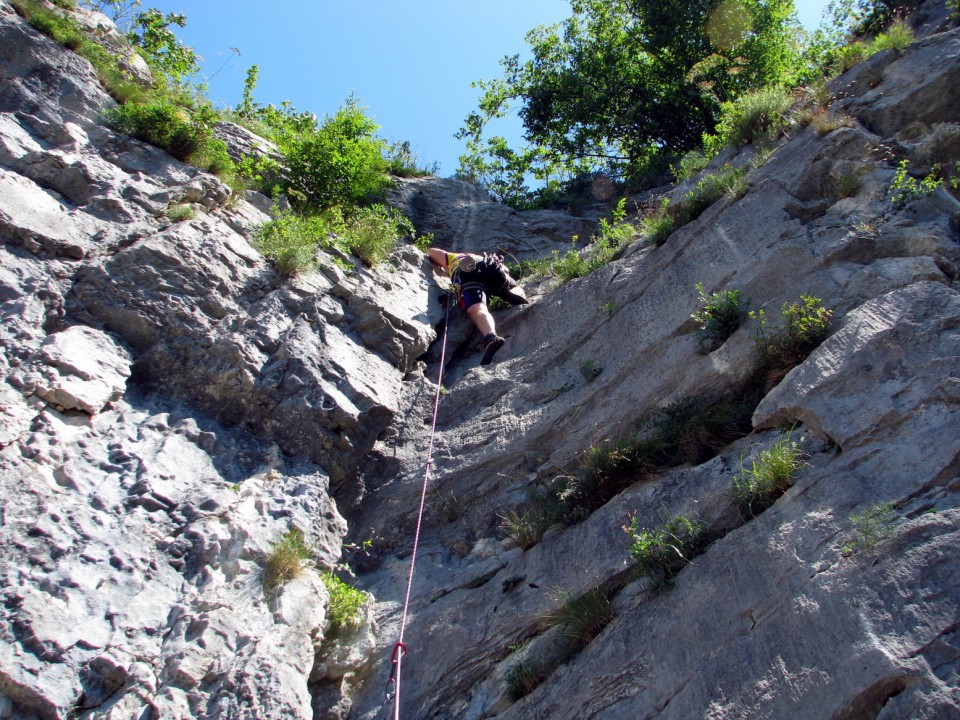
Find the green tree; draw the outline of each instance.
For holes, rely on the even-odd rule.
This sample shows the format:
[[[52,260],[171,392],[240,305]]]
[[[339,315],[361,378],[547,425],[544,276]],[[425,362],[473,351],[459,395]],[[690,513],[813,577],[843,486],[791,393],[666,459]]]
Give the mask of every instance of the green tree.
[[[165,15],[156,9],[149,9],[136,15],[133,28],[128,34],[128,40],[142,51],[148,63],[170,80],[176,83],[182,82],[199,71],[199,63],[195,52],[177,39],[170,26],[175,25],[182,28],[186,23],[186,16],[181,13],[170,13]]]
[[[466,168],[496,170],[489,158],[507,155],[500,143],[485,144],[482,137],[489,122],[510,112],[510,102],[518,102],[526,139],[537,152],[517,151],[512,155],[533,160],[528,172],[545,176],[604,170],[617,177],[636,175],[650,160],[652,154],[685,151],[699,146],[704,132],[713,132],[721,103],[735,98],[748,90],[770,84],[792,85],[798,33],[792,0],[572,0],[573,15],[558,25],[537,27],[526,35],[532,58],[522,63],[518,55],[502,59],[503,77],[475,84],[481,91],[478,109],[467,117],[458,137],[467,140],[468,153],[460,162]]]
[[[289,173],[288,190],[305,205],[320,209],[340,204],[356,205],[368,202],[383,192],[390,184],[385,156],[386,143],[375,134],[379,127],[352,98],[334,116],[330,117],[314,132],[303,132],[281,143]]]
[[[918,7],[921,0],[834,0],[827,5],[826,14],[832,18],[835,25],[845,25],[852,35],[877,34],[898,18],[903,18]]]

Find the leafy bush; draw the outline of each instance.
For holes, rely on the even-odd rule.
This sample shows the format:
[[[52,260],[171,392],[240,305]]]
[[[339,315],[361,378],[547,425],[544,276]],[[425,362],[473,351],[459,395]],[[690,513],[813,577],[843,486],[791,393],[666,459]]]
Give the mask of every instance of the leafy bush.
[[[700,324],[700,339],[720,343],[724,342],[739,326],[744,316],[744,312],[740,303],[740,290],[720,291],[707,295],[702,285],[698,283],[695,287],[697,291],[700,307],[693,313],[692,318]]]
[[[187,18],[181,13],[170,13],[165,15],[157,9],[149,9],[135,15],[133,28],[126,37],[132,44],[139,49],[149,65],[175,84],[199,72],[199,62],[194,50],[180,43],[169,28],[172,24],[184,28]]]
[[[752,518],[772,505],[793,483],[793,473],[805,465],[804,456],[796,442],[791,440],[791,433],[786,433],[779,438],[771,448],[761,451],[748,468],[742,457],[739,471],[734,475],[732,486],[732,496],[742,515],[746,519]]]
[[[322,572],[321,578],[329,594],[330,598],[327,617],[333,632],[356,627],[362,619],[361,611],[367,600],[366,594],[344,582],[331,572]]]
[[[901,20],[897,20],[884,31],[878,35],[873,42],[873,50],[877,52],[888,49],[890,49],[900,53],[914,41],[914,31],[908,24]]]
[[[342,227],[343,221],[339,210],[309,215],[297,215],[291,212],[282,213],[259,228],[255,235],[254,245],[264,256],[271,260],[276,270],[286,277],[315,268],[315,258],[317,250],[322,247],[336,247],[334,235]]]
[[[210,126],[204,122],[193,122],[184,109],[164,101],[159,101],[143,105],[130,103],[109,110],[105,116],[106,123],[115,131],[126,134],[163,149],[184,162],[210,139]]]
[[[701,521],[677,515],[659,528],[651,530],[646,528],[641,529],[637,518],[633,517],[627,531],[631,538],[630,553],[635,563],[635,568],[640,575],[650,577],[655,586],[670,581],[707,546],[706,526]]]
[[[856,41],[838,49],[836,56],[831,68],[832,74],[842,74],[870,57],[873,53],[873,49],[871,45],[860,41]]]
[[[315,133],[302,133],[281,145],[289,171],[288,190],[307,207],[321,209],[339,205],[355,205],[364,203],[382,194],[391,183],[384,154],[387,145],[374,134],[378,127],[353,100],[349,100],[334,116],[327,119]]]
[[[943,180],[940,176],[940,166],[935,164],[929,173],[919,181],[909,174],[909,160],[904,159],[899,164],[888,191],[892,205],[897,209],[901,209],[910,203],[933,194],[937,189],[943,186]]]
[[[372,206],[358,208],[351,213],[342,229],[342,244],[351,252],[370,266],[375,265],[385,259],[396,246],[402,237],[414,234],[413,224],[395,208],[377,204]]]
[[[369,265],[375,265],[384,259],[396,246],[400,238],[413,232],[411,222],[395,209],[381,205],[355,208],[346,219],[339,207],[302,215],[289,211],[281,213],[257,229],[254,245],[263,255],[272,261],[276,270],[286,276],[308,271],[314,268],[317,250],[350,252]]]
[[[766,318],[764,309],[749,313],[750,317],[759,320],[755,338],[762,365],[767,371],[784,374],[807,357],[814,348],[822,342],[828,332],[832,311],[822,307],[820,298],[801,294],[800,302],[784,303],[782,310],[782,328],[769,334],[766,329]]]
[[[285,583],[297,577],[303,572],[305,561],[312,559],[314,554],[303,533],[299,529],[293,528],[283,535],[281,539],[275,543],[266,557],[264,563],[262,580],[265,597],[272,598]]]
[[[551,258],[540,266],[541,272],[552,275],[560,280],[561,284],[587,275],[602,267],[611,260],[618,248],[606,239],[601,237],[582,251],[577,251],[574,247],[562,254],[558,251],[553,251]]]
[[[622,248],[629,244],[636,235],[636,228],[626,220],[625,198],[619,201],[612,214],[612,219],[601,218],[598,235],[592,238],[593,242],[580,252],[573,248],[564,254],[555,250],[546,265],[546,271],[558,278],[563,283],[590,274],[612,260]]]
[[[602,266],[604,262],[597,257],[590,258],[573,248],[562,254],[558,251],[554,251],[548,267],[550,273],[559,279],[563,283],[585,276]],[[594,251],[606,254],[606,248],[595,246]]]
[[[614,618],[608,595],[600,588],[594,588],[581,595],[575,597],[567,591],[559,589],[551,593],[551,599],[559,605],[545,614],[542,619],[547,626],[561,626],[565,635],[576,642],[587,644]]]

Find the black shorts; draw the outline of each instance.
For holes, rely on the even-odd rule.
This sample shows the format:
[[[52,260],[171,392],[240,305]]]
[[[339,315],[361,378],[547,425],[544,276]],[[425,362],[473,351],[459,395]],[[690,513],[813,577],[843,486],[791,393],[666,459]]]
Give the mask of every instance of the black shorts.
[[[459,304],[466,309],[477,303],[486,303],[490,296],[502,296],[513,304],[514,300],[508,294],[511,289],[516,287],[516,283],[504,266],[498,259],[492,256],[485,256],[482,260],[478,260],[469,271],[458,271],[454,274],[453,281],[456,291]]]

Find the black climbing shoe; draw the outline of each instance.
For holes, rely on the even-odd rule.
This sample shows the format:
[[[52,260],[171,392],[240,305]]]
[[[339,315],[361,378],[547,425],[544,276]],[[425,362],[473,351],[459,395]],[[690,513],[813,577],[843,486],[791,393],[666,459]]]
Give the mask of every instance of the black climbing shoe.
[[[504,344],[505,340],[493,333],[491,333],[484,338],[484,353],[480,365],[487,365],[491,363],[495,354]]]
[[[526,297],[523,289],[518,286],[506,289],[499,294],[501,298],[513,306],[529,304],[529,301]]]

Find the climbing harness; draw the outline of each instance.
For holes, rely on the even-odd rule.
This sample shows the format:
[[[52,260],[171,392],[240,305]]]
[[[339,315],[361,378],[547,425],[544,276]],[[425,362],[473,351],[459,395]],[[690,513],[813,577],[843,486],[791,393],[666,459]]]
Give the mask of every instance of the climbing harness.
[[[449,296],[445,304],[445,314],[444,327],[441,344],[441,352],[427,453],[424,476],[414,538],[404,602],[401,617],[399,635],[391,653],[391,671],[387,683],[386,698],[394,701],[394,720],[400,720],[401,680],[401,659],[408,652],[403,640],[410,600],[416,559],[428,486],[433,462],[433,452],[442,382],[451,301]]]

